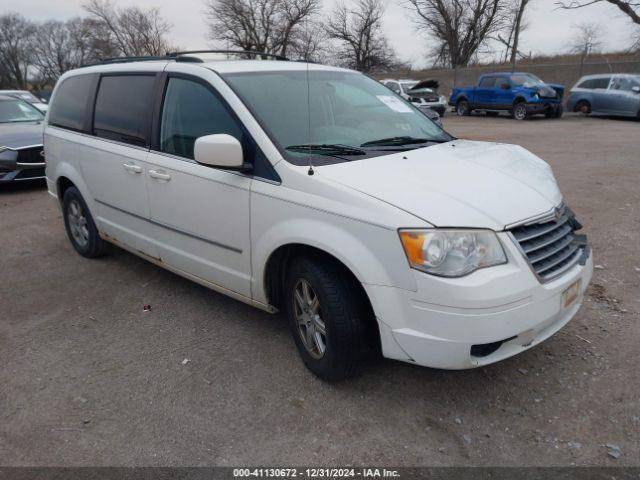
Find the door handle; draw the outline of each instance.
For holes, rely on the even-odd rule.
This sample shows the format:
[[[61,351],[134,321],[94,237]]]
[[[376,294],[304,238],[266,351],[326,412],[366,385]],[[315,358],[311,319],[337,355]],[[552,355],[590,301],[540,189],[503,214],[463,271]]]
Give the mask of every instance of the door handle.
[[[169,174],[165,173],[162,171],[154,170],[150,170],[148,175],[152,178],[159,180],[165,181],[169,181],[171,180],[171,176]]]
[[[134,164],[125,164],[127,163],[123,164],[124,169],[131,173],[137,174],[141,174],[143,171],[142,167],[139,166]]]

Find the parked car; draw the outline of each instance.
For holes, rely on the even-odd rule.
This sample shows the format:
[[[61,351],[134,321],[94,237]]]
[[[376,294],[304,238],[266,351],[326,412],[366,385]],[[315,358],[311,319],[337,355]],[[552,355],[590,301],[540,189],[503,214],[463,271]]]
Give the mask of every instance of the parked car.
[[[438,126],[443,127],[442,119],[441,118],[439,114],[434,110],[428,108],[426,109],[419,109],[425,116],[437,124]]]
[[[475,87],[459,87],[453,89],[449,102],[455,109],[458,116],[470,115],[475,110],[483,111],[491,115],[496,115],[502,112],[509,112],[516,120],[523,120],[534,114],[543,114],[548,118],[560,118],[563,113],[563,105],[564,87],[556,84],[547,84],[534,75],[527,73],[494,73],[481,75]]]
[[[0,90],[0,95],[13,96],[11,97],[19,98],[26,101],[41,111],[46,113],[48,105],[44,99],[36,97],[34,94],[26,90]]]
[[[420,81],[407,79],[403,80],[385,79],[380,82],[413,104],[422,111],[431,110],[436,111],[440,117],[444,117],[447,106],[447,100],[445,96],[441,95],[437,92],[438,82],[433,80]]]
[[[44,161],[42,155],[43,128],[44,114],[27,102],[17,98],[0,95],[0,183],[40,179],[45,178]]]
[[[598,75],[590,75],[582,77],[571,90],[567,104],[568,109],[575,112],[580,112],[584,114],[622,116],[640,118],[640,74],[600,74]]]
[[[195,282],[269,312],[284,311],[304,364],[323,380],[336,380],[356,374],[371,352],[414,364],[447,369],[465,369],[493,363],[529,349],[559,331],[577,312],[593,271],[593,258],[574,213],[566,206],[549,165],[520,146],[457,140],[379,83],[358,72],[327,66],[283,61],[205,61],[195,55],[175,54],[164,60],[97,65],[64,73],[54,90],[45,130],[48,189],[59,203],[70,242],[80,255],[91,258],[104,254],[110,242]]]

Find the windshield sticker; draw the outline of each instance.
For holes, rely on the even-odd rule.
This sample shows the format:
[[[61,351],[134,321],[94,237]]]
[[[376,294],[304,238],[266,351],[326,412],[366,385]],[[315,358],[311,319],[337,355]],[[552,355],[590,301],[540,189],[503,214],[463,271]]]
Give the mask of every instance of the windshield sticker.
[[[391,96],[376,96],[379,100],[392,110],[401,113],[413,113],[413,110],[406,104],[399,99],[395,97]]]

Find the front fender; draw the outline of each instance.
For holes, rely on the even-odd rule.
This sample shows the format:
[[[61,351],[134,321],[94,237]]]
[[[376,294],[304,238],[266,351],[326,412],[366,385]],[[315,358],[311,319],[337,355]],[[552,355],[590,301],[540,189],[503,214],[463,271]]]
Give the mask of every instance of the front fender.
[[[252,290],[254,299],[260,302],[267,303],[265,279],[265,270],[270,257],[279,248],[286,245],[297,244],[305,245],[319,249],[331,255],[344,264],[364,286],[373,284],[397,287],[412,291],[417,288],[396,231],[345,218],[329,213],[271,198],[260,197],[259,201],[252,201],[252,237],[255,242],[252,247]],[[274,212],[277,212],[278,220],[274,221]]]

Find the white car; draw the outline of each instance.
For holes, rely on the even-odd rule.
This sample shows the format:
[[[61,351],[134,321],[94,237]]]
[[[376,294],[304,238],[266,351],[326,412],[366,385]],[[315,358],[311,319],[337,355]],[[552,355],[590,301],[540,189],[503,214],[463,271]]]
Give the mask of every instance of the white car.
[[[422,81],[407,79],[400,80],[390,79],[385,79],[380,81],[384,85],[423,111],[429,109],[437,112],[440,117],[444,117],[447,107],[447,100],[446,96],[440,94],[432,88],[434,81]]]
[[[192,55],[175,55],[166,59],[92,66],[65,73],[56,86],[46,121],[44,142],[48,191],[60,204],[71,245],[84,257],[99,257],[112,243],[178,274],[268,312],[285,311],[304,364],[323,380],[338,380],[356,373],[377,350],[388,358],[441,369],[465,369],[489,364],[527,350],[559,331],[577,312],[593,271],[592,255],[573,213],[565,206],[552,171],[544,161],[518,146],[455,139],[379,83],[359,73],[343,69],[297,62],[244,60],[204,61]]]
[[[48,106],[45,100],[37,97],[32,93],[26,90],[0,90],[0,95],[10,96],[21,99],[26,101],[35,107],[42,112],[46,113]]]

